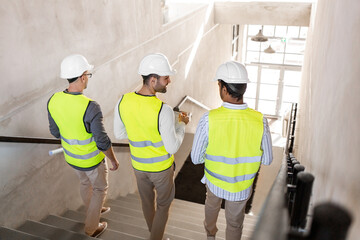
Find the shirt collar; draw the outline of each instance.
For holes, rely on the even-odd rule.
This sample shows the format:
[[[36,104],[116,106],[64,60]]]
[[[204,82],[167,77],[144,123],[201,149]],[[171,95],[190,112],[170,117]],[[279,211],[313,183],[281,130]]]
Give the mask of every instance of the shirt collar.
[[[73,95],[81,95],[84,93],[80,92],[69,92],[68,89],[66,89],[62,92]]]
[[[229,109],[244,110],[248,108],[248,105],[246,103],[240,104],[234,104],[226,102],[224,102],[223,101],[222,106]]]

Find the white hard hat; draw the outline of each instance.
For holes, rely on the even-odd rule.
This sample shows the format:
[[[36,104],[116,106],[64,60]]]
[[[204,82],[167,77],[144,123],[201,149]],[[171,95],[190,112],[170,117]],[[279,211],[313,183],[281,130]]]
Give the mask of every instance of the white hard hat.
[[[65,57],[61,63],[61,70],[60,77],[64,79],[69,79],[81,76],[85,71],[87,71],[92,70],[94,66],[89,64],[87,60],[84,56],[77,54],[75,54]]]
[[[222,64],[218,67],[214,81],[222,80],[227,83],[234,84],[245,84],[250,82],[248,76],[247,71],[244,65],[239,63],[240,62],[233,61],[229,61]]]
[[[150,54],[145,56],[140,63],[138,73],[141,75],[146,76],[150,74],[156,74],[160,76],[165,76],[174,75],[176,72],[176,70],[172,68],[166,56],[160,53],[153,53],[155,54]]]

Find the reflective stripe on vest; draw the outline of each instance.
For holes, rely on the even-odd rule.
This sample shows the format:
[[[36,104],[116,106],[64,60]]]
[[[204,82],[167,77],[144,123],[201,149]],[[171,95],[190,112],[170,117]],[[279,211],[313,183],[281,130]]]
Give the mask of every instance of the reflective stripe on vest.
[[[209,143],[206,150],[205,163],[205,173],[206,177],[212,184],[229,192],[234,193],[239,192],[251,187],[254,179],[259,168],[262,154],[261,143],[263,132],[263,118],[262,114],[249,108],[244,110],[234,110],[221,107],[209,112]]]
[[[160,111],[163,103],[155,96],[144,96],[134,93],[126,93],[123,97],[119,105],[119,112],[121,119],[125,126],[130,145],[132,164],[135,169],[148,172],[159,172],[169,168],[173,163],[174,157],[166,151],[160,134],[158,128],[158,120]]]
[[[61,137],[61,141],[64,152],[65,160],[72,165],[81,168],[89,168],[95,166],[103,160],[105,156],[97,147],[92,133],[87,133],[83,120],[88,105],[91,100],[81,94],[79,95],[74,95],[62,92],[58,92],[53,95],[49,101],[48,106],[49,112],[57,125],[59,129]]]

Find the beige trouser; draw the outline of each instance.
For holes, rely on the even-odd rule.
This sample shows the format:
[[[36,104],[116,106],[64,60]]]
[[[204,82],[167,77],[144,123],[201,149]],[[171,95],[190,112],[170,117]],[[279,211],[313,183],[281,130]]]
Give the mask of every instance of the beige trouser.
[[[91,235],[95,232],[98,226],[100,217],[101,209],[103,205],[107,192],[108,186],[108,167],[105,158],[99,165],[96,169],[89,171],[83,171],[75,170],[80,180],[80,193],[83,200],[86,208],[85,233]]]
[[[245,213],[245,208],[247,200],[242,201],[229,201],[225,200],[225,205],[226,229],[226,240],[240,240],[241,238]],[[211,192],[206,185],[207,190],[207,194],[205,204],[205,216],[204,225],[207,235],[209,239],[214,239],[215,235],[218,230],[216,224],[219,212],[221,207],[222,199],[218,197]]]
[[[150,240],[162,240],[164,234],[165,228],[168,218],[170,205],[174,198],[175,194],[175,189],[173,177],[174,175],[174,166],[171,166],[170,168],[164,171],[155,173],[138,171],[134,169],[135,174],[137,181],[138,190],[140,195],[142,206],[143,213],[149,229],[150,233]],[[156,189],[156,210],[155,207],[155,191]]]

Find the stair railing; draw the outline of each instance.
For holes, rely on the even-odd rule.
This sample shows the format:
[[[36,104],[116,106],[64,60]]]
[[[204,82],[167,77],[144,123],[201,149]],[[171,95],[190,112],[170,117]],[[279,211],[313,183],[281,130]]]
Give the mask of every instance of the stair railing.
[[[187,95],[179,102],[179,104],[174,107],[173,110],[176,111],[180,111],[180,107],[188,100],[192,102],[200,107],[205,109],[206,110],[210,111],[212,109],[208,107],[202,103]]]
[[[0,136],[0,142],[15,143],[23,143],[42,144],[61,144],[61,140],[60,139],[46,138],[25,137],[4,136]],[[127,143],[112,143],[112,146],[115,147],[129,147],[129,144]]]
[[[333,203],[327,202],[319,204],[314,207],[313,216],[308,216],[308,211],[314,179],[313,175],[304,171],[305,167],[301,165],[294,156],[292,152],[293,149],[297,106],[295,102],[292,107],[287,135],[287,140],[285,154],[280,170],[266,199],[264,204],[254,231],[251,240],[345,240],[346,236],[352,220],[351,214],[343,207]],[[311,226],[306,226],[309,218],[312,218]]]

